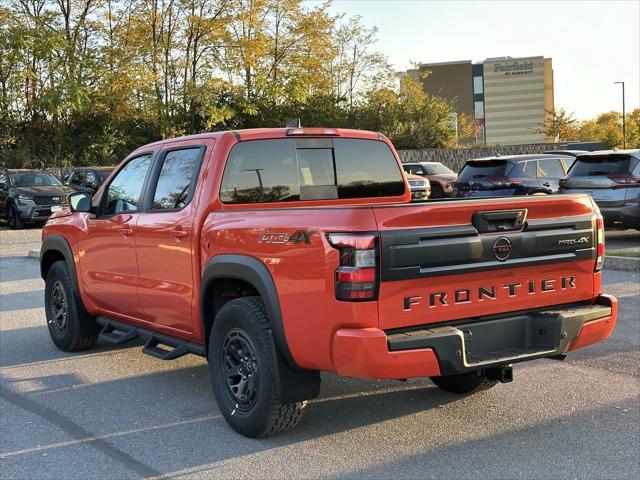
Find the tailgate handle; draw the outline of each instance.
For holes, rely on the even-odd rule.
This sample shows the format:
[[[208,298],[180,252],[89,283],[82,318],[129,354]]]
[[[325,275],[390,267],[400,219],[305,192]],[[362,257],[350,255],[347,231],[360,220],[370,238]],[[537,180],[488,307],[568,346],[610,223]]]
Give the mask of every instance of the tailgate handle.
[[[473,215],[473,224],[479,233],[486,233],[508,231],[516,231],[522,229],[526,220],[527,210],[525,209],[518,210],[486,211],[475,212]]]

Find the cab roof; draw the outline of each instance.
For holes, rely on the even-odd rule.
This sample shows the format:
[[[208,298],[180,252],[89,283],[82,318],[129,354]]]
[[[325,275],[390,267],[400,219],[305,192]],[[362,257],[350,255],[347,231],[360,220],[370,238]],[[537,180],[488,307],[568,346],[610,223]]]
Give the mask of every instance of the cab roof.
[[[224,136],[234,136],[238,142],[245,141],[265,139],[290,138],[311,137],[344,138],[354,138],[359,139],[382,140],[387,138],[383,135],[375,132],[360,130],[325,127],[307,127],[295,128],[290,127],[286,128],[260,128],[222,131],[218,132],[209,132],[160,140],[140,147],[135,151],[152,147],[157,147],[175,142],[191,141],[195,141],[203,139],[218,139]]]

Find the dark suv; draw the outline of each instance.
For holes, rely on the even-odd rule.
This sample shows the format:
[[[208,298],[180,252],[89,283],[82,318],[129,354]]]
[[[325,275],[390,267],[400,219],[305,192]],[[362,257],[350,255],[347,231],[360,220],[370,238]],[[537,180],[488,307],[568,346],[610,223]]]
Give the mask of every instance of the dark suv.
[[[560,181],[561,193],[588,193],[594,200],[599,207],[604,218],[605,226],[621,228],[631,228],[640,229],[640,149],[614,152],[597,152],[577,157],[566,178]]]
[[[77,191],[87,192],[93,195],[113,170],[113,168],[106,167],[108,168],[76,168],[71,170],[66,177],[64,183]]]
[[[494,157],[469,160],[460,172],[455,188],[456,197],[474,197],[551,194],[558,192],[560,179],[565,176],[573,159],[565,156],[546,154],[539,154],[535,155],[521,155],[506,157]]]
[[[68,204],[68,195],[73,192],[71,188],[62,184],[53,174],[43,170],[0,170],[0,215],[8,221],[10,228],[15,229],[22,228],[26,222],[45,222],[53,212],[64,209]]]

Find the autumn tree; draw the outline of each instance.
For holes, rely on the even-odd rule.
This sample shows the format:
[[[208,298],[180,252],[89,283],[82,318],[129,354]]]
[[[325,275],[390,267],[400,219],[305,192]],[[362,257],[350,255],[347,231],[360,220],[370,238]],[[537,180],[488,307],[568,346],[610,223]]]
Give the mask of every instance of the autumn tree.
[[[613,111],[599,114],[596,118],[582,122],[579,129],[578,136],[581,141],[599,141],[604,143],[610,148],[622,148],[623,144],[622,121],[622,115],[618,112]],[[627,148],[637,148],[640,143],[640,134],[637,119],[640,115],[640,109],[637,109],[627,115],[626,129],[627,131]]]
[[[546,138],[556,142],[577,139],[577,132],[578,122],[574,117],[574,113],[568,113],[564,108],[560,108],[551,111],[547,111],[547,115],[544,123],[540,125],[536,132],[544,134]]]

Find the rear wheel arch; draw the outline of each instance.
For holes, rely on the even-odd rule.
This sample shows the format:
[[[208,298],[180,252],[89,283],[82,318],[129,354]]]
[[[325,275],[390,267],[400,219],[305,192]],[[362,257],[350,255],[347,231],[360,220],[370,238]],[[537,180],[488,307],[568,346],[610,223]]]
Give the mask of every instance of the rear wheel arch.
[[[274,280],[265,265],[256,258],[245,255],[218,255],[208,261],[203,271],[200,295],[200,314],[205,342],[209,341],[209,335],[216,313],[228,300],[244,296],[260,296],[264,303],[269,319],[275,342],[286,362],[293,368],[297,368],[286,341],[279,300]],[[234,290],[239,294],[229,295]]]

